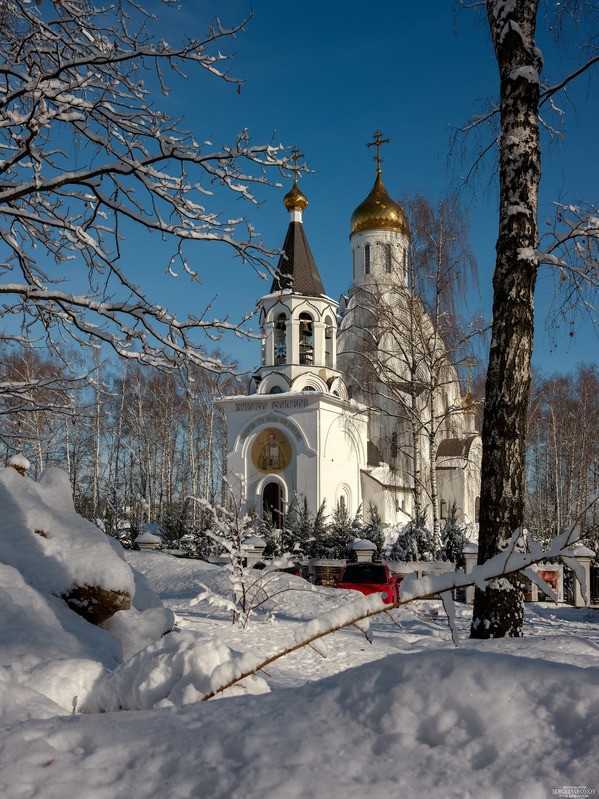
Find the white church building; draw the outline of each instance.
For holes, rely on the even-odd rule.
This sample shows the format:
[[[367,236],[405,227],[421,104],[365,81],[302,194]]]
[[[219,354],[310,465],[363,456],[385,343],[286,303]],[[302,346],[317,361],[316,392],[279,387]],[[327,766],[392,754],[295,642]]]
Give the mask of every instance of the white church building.
[[[418,338],[429,343],[435,339],[432,323],[408,285],[409,230],[405,211],[388,194],[382,182],[379,133],[375,135],[377,171],[373,188],[351,217],[352,286],[341,306],[326,293],[303,227],[303,214],[309,202],[295,180],[284,200],[290,222],[271,292],[258,301],[262,339],[261,365],[251,379],[249,395],[221,399],[227,422],[227,480],[242,507],[270,517],[277,526],[294,506],[306,499],[313,513],[325,502],[328,513],[340,503],[353,515],[375,503],[384,525],[407,521],[414,513],[416,493],[424,510],[434,497],[441,519],[454,504],[460,521],[475,522],[477,517],[481,450],[480,437],[474,428],[474,399],[470,391],[462,399],[457,372],[439,339],[434,345],[436,373],[444,376],[433,398],[421,387],[427,385],[427,363],[414,346],[414,308],[418,308]],[[417,358],[417,391],[408,376],[405,342]],[[390,312],[389,326],[381,324],[382,308]],[[432,439],[429,433],[434,422],[436,433]],[[407,325],[406,309],[413,313]],[[436,451],[431,460],[431,440]]]

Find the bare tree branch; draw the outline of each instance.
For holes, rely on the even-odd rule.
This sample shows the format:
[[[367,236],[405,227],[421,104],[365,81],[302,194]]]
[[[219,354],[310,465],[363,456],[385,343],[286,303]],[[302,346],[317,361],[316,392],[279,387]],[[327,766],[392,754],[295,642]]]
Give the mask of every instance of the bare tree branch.
[[[204,37],[182,36],[182,43],[171,44],[161,37],[158,16],[148,14],[138,2],[122,0],[114,6],[101,7],[82,0],[46,0],[37,7],[26,0],[1,0],[5,34],[0,42],[0,293],[4,295],[0,317],[20,319],[22,346],[43,333],[49,346],[60,347],[54,331],[81,344],[107,343],[118,355],[163,368],[179,368],[184,359],[214,369],[223,366],[207,359],[196,333],[218,338],[224,331],[244,332],[245,318],[235,322],[191,316],[181,320],[151,300],[130,280],[121,247],[131,224],[174,243],[164,269],[176,277],[175,262],[195,281],[196,269],[191,267],[188,246],[195,242],[220,242],[262,275],[272,273],[271,252],[243,216],[228,219],[217,210],[222,189],[253,207],[257,202],[254,188],[270,186],[288,162],[280,144],[253,144],[247,130],[240,132],[233,146],[214,147],[210,141],[202,141],[156,104],[156,92],[169,93],[168,77],[186,77],[189,67],[240,87],[242,82],[229,74],[229,60],[217,47],[243,30],[248,19],[228,29],[215,19]],[[86,270],[90,290],[84,294],[68,288],[74,269]]]

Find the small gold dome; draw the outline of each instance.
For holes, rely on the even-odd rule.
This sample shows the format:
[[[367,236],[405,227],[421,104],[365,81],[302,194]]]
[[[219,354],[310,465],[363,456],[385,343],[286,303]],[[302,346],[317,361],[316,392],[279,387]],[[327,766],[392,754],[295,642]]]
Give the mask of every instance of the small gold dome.
[[[380,171],[377,172],[375,183],[369,195],[354,211],[351,218],[351,234],[363,231],[384,228],[408,233],[408,222],[405,212],[401,206],[392,199],[384,187]]]
[[[469,386],[466,393],[462,400],[462,407],[465,413],[476,413],[476,399]]]
[[[308,199],[299,188],[297,184],[297,177],[295,177],[293,185],[290,191],[285,196],[283,201],[286,208],[289,210],[297,209],[303,211],[308,204]]]

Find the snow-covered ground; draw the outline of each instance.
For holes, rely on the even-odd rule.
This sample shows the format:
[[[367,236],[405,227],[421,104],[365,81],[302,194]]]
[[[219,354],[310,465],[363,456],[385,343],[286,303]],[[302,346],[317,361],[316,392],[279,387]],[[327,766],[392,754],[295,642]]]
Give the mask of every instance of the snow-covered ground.
[[[439,602],[421,601],[374,620],[372,644],[354,627],[328,637],[326,657],[306,647],[277,662],[235,694],[203,703],[196,700],[213,687],[215,670],[226,668],[235,652],[267,656],[294,640],[302,623],[353,600],[353,592],[311,587],[299,578],[284,576],[291,590],[280,595],[276,608],[253,619],[248,630],[232,626],[224,612],[193,601],[202,583],[217,593],[227,591],[223,569],[154,552],[129,552],[125,560],[136,572],[137,605],[112,624],[113,635],[84,621],[10,563],[0,564],[0,590],[3,612],[0,627],[0,796],[4,799],[63,799],[72,795],[86,799],[247,799],[342,798],[513,799],[599,795],[599,611],[538,604],[527,606],[525,638],[517,640],[468,641],[469,610],[458,605],[458,621],[463,641],[455,649]],[[177,629],[144,647],[157,634],[155,615],[159,610],[151,587],[175,614]],[[32,546],[43,549],[47,539],[33,535]],[[45,517],[37,523],[53,536]],[[121,645],[131,657],[123,662]],[[58,521],[69,527],[64,513]]]

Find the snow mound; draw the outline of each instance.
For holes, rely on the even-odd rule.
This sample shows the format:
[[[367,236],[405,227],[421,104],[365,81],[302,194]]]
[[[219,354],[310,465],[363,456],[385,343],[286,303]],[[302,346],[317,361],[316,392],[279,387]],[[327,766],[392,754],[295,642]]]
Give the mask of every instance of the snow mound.
[[[86,799],[98,799],[118,795],[152,799],[166,790],[169,796],[259,799],[294,799],[307,796],[354,799],[394,796],[410,799],[544,799],[565,785],[584,785],[594,789],[599,779],[598,670],[480,651],[441,650],[410,655],[394,655],[299,688],[278,690],[261,697],[248,696],[150,712],[76,715],[66,719],[32,720],[14,728],[0,751],[0,788],[14,799],[42,796],[46,799],[63,799],[66,790],[86,785]]]
[[[14,714],[17,718],[30,714],[32,707],[45,708],[43,715],[53,715],[72,711],[79,701],[85,697],[93,684],[105,668],[113,667],[121,660],[121,647],[118,641],[106,631],[88,623],[70,609],[59,598],[44,595],[26,583],[21,574],[11,566],[0,564],[0,605],[3,610],[0,616],[0,673],[3,679],[0,694],[0,711],[4,720]]]
[[[163,635],[173,629],[175,622],[174,612],[163,606],[162,602],[149,585],[147,580],[143,574],[134,571],[135,593],[132,607],[128,610],[118,611],[101,626],[121,641],[123,649],[123,656],[126,660],[143,648],[157,640]]]
[[[41,716],[64,714],[80,707],[101,677],[124,659],[157,639],[174,626],[174,614],[164,606],[142,575],[135,575],[121,554],[122,548],[74,511],[68,475],[57,469],[47,470],[38,483],[10,468],[0,470],[0,605],[3,609],[0,619],[0,707],[3,719],[28,717],[32,707]],[[125,593],[133,597],[132,609],[119,611],[101,627],[91,624],[71,609],[63,599],[74,586],[87,586]]]
[[[89,713],[122,710],[143,710],[184,705],[200,701],[202,697],[218,686],[212,678],[217,667],[235,660],[240,655],[217,639],[176,630],[166,635],[159,641],[147,647],[116,668],[114,672],[105,674],[85,703],[82,710]],[[229,690],[227,695],[246,693],[258,694],[269,692],[269,687],[263,678],[255,676],[246,679],[238,686]]]
[[[188,612],[190,600],[195,599],[202,591],[201,586],[205,586],[214,594],[226,597],[231,595],[230,576],[223,568],[200,560],[176,558],[163,552],[140,552],[128,550],[124,554],[127,561],[135,571],[144,575],[155,591],[177,611]],[[273,599],[264,603],[262,609],[265,614],[279,618],[302,620],[309,620],[325,611],[350,603],[355,595],[351,592],[314,585],[297,576],[285,573],[272,573],[268,581],[267,591]]]

